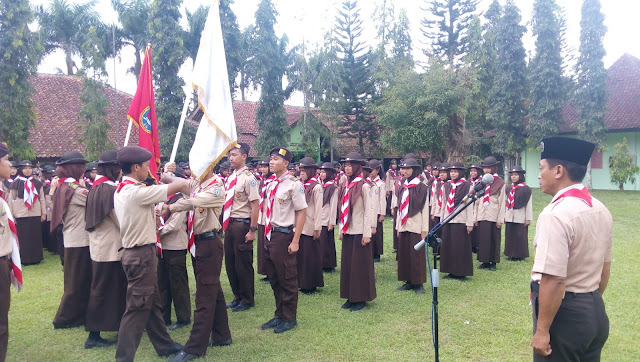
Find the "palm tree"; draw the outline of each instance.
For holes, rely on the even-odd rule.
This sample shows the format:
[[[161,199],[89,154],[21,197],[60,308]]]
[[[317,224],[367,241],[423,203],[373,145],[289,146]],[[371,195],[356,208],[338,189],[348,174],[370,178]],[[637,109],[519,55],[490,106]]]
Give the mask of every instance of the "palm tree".
[[[78,68],[73,59],[74,56],[81,55],[81,47],[84,42],[84,38],[92,25],[97,29],[103,30],[104,27],[99,20],[99,15],[93,10],[98,0],[91,0],[83,4],[71,4],[66,0],[52,0],[46,10],[41,5],[37,11],[37,16],[40,26],[41,38],[45,47],[45,55],[59,49],[65,53],[65,59],[68,75],[73,75]]]
[[[141,56],[142,52],[145,48],[149,38],[148,33],[148,27],[149,15],[151,12],[151,5],[149,0],[130,0],[126,1],[120,0],[112,0],[112,6],[117,12],[121,28],[117,28],[117,48],[121,50],[123,46],[128,45],[134,47],[135,57],[135,65],[128,70],[129,73],[133,73],[138,78],[142,65]]]

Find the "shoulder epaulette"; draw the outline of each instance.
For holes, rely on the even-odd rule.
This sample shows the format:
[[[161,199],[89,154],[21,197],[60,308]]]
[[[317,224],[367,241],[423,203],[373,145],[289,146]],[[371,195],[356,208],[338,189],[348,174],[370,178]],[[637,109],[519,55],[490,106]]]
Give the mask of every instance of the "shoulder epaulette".
[[[294,181],[298,181],[300,179],[297,177],[293,176],[291,179]]]
[[[69,187],[70,187],[75,190],[76,189],[80,186],[79,185],[74,183],[68,183]]]
[[[254,175],[248,170],[246,170],[245,173],[246,175],[250,176]]]

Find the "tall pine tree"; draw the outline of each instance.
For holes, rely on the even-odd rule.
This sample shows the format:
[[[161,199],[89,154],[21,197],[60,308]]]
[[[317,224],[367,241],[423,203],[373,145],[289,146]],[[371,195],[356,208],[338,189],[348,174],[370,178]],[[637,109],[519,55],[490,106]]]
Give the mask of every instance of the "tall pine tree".
[[[156,108],[161,152],[164,156],[170,154],[180,119],[184,98],[184,81],[177,75],[185,59],[185,49],[183,41],[183,29],[178,25],[181,18],[180,9],[183,0],[153,0],[149,26],[150,41],[152,46],[154,83],[156,102]],[[177,155],[177,160],[186,160],[194,137],[194,132],[189,132],[190,127],[185,127],[180,142]]]
[[[576,125],[580,137],[597,145],[598,149],[602,148],[606,135],[605,115],[608,96],[606,86],[607,76],[603,61],[606,52],[603,45],[603,39],[607,30],[604,24],[604,16],[601,11],[600,0],[585,0],[582,7],[580,42],[580,55],[576,66],[577,80],[577,90],[575,96],[575,102],[578,112],[578,118]],[[591,163],[589,163],[587,173],[587,187],[591,189]]]
[[[240,47],[242,40],[242,35],[239,29],[237,18],[231,7],[233,0],[220,0],[220,15],[227,66],[227,69],[232,97],[235,93],[236,87],[238,83],[236,79],[242,65],[242,56]]]
[[[520,152],[524,149],[525,143],[523,125],[526,114],[526,108],[525,104],[528,94],[526,74],[525,50],[523,45],[522,38],[526,30],[524,26],[520,24],[521,18],[519,10],[512,0],[508,0],[504,8],[504,13],[498,23],[496,34],[497,68],[494,86],[491,94],[489,115],[495,126],[495,134],[492,148],[493,152],[503,156],[505,160],[505,169],[509,168],[514,159],[518,160]]]
[[[561,111],[567,96],[562,67],[563,61],[561,53],[563,45],[561,38],[563,21],[560,9],[554,0],[535,0],[533,7],[533,17],[532,22],[533,34],[536,38],[536,48],[535,55],[530,64],[530,71],[529,76],[531,88],[530,96],[529,123],[529,137],[533,145],[538,146],[542,138],[557,134],[563,122]]]
[[[271,148],[287,145],[286,136],[289,130],[285,117],[284,100],[284,92],[282,88],[283,76],[288,66],[285,52],[286,46],[286,38],[279,39],[275,33],[274,27],[276,23],[277,12],[270,0],[261,0],[255,15],[256,23],[254,34],[254,47],[255,53],[252,66],[256,73],[256,80],[261,88],[259,106],[256,113],[256,121],[260,130],[257,137],[256,147],[259,154],[267,154]]]
[[[373,91],[369,63],[370,53],[365,50],[365,45],[362,41],[362,22],[360,18],[359,9],[355,0],[344,0],[336,20],[336,31],[339,56],[344,68],[342,75],[343,85],[343,116],[346,133],[357,138],[360,152],[364,153],[365,140],[374,145],[379,136],[378,129],[374,117],[367,110],[367,103]]]
[[[0,1],[0,142],[6,142],[9,146],[15,159],[33,159],[36,155],[28,141],[30,130],[34,125],[35,112],[32,100],[33,88],[30,82],[30,77],[35,75],[37,67],[44,49],[37,36],[29,30],[28,25],[34,18],[28,0],[14,0],[10,1]]]

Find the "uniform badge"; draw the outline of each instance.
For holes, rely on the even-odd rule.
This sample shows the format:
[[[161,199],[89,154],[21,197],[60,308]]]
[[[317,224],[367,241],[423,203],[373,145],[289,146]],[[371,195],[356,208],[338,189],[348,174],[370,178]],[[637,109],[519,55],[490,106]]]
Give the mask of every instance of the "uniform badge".
[[[201,214],[202,213],[204,212],[204,208],[198,208],[198,210]]]
[[[218,197],[222,195],[222,194],[221,190],[216,188],[216,189],[213,190],[214,196],[217,196]]]
[[[304,188],[302,185],[300,188],[300,193],[303,194],[304,194]]]
[[[251,179],[250,186],[253,187],[257,187],[257,182],[254,178],[252,181]]]
[[[236,193],[235,197],[236,195],[236,198],[240,198],[241,196],[241,194],[240,193]]]
[[[284,199],[278,199],[278,201],[281,205],[282,203],[283,205]]]
[[[379,191],[378,187],[375,191],[376,195],[380,194],[379,193]]]

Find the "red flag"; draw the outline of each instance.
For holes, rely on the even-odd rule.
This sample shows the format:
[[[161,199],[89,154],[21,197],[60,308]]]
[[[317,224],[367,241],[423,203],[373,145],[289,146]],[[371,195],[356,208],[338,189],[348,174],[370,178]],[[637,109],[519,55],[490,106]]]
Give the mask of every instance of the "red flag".
[[[139,78],[137,89],[129,110],[127,116],[138,128],[139,140],[139,146],[148,150],[153,154],[150,164],[150,175],[157,179],[157,171],[159,167],[161,154],[160,154],[156,114],[155,109],[151,62],[151,49],[148,45],[146,51]]]

